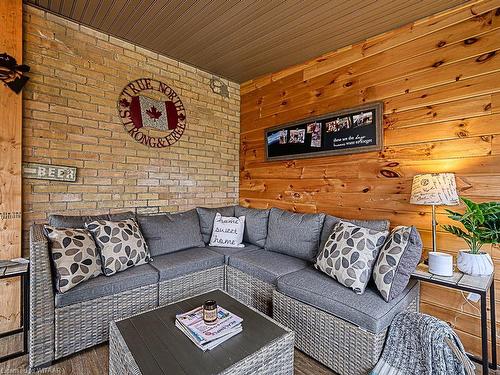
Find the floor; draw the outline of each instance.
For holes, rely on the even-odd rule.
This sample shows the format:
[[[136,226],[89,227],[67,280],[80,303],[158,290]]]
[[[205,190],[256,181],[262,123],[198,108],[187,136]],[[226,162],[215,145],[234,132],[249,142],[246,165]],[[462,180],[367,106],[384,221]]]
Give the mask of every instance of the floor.
[[[99,375],[108,373],[108,344],[103,344],[87,350],[59,361],[51,367],[43,370],[42,374],[73,375]],[[335,373],[308,356],[295,349],[295,375],[335,375]],[[28,361],[27,356],[23,356],[0,364],[0,375],[7,374],[28,374],[26,370]],[[15,343],[11,342],[7,343],[5,339],[0,344],[0,354],[5,354],[8,346],[17,345],[17,338]],[[490,375],[496,374],[500,375],[500,371],[490,371]],[[475,372],[479,375],[481,374],[481,370],[479,369]]]

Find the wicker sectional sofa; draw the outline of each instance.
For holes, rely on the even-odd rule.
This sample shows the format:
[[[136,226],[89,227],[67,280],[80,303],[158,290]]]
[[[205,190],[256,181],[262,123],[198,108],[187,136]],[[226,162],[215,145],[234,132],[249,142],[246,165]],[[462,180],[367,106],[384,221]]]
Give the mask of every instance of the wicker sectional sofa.
[[[326,240],[338,218],[322,214],[295,214],[277,209],[265,210],[246,209],[237,205],[218,208],[198,208],[182,214],[168,214],[161,216],[136,215],[131,212],[90,217],[78,217],[55,215],[49,216],[49,224],[56,227],[83,228],[85,223],[96,219],[119,220],[134,217],[140,225],[153,259],[151,263],[133,267],[109,277],[102,275],[89,280],[62,294],[55,291],[49,245],[42,224],[32,225],[30,236],[30,316],[29,365],[31,369],[46,366],[59,359],[108,340],[110,322],[139,313],[217,288],[224,290],[247,305],[253,306],[296,332],[296,347],[341,374],[366,374],[373,368],[381,353],[387,330],[394,316],[401,311],[418,308],[419,285],[412,281],[401,295],[389,303],[384,301],[373,286],[369,286],[363,295],[358,295],[312,267],[317,252]],[[216,212],[220,212],[223,216],[246,216],[246,224],[243,248],[224,248],[207,246]],[[357,224],[377,229],[389,228],[387,221],[358,221]],[[187,247],[192,237],[197,237],[201,233],[202,242],[199,246]],[[176,229],[176,235],[164,230],[165,226]]]

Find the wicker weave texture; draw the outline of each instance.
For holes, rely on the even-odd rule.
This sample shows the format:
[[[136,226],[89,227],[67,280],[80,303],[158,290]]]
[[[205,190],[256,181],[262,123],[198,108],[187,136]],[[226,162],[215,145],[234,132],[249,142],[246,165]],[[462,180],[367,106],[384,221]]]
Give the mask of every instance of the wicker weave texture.
[[[296,333],[295,346],[299,349],[325,365],[340,375],[367,375],[376,364],[381,354],[385,340],[387,329],[377,334],[373,334],[337,317],[275,291],[273,297],[273,318]],[[418,300],[416,299],[409,305],[408,310],[417,311]]]
[[[170,280],[164,281],[159,283],[159,305],[162,306],[190,297],[216,289],[224,289],[225,266],[220,266],[189,274]]]
[[[137,364],[130,352],[114,321],[110,323],[109,342],[109,375],[124,375],[128,374],[135,375],[140,375],[141,373]]]
[[[231,367],[220,373],[220,375],[280,375],[292,375],[294,368],[294,334],[290,332],[272,343],[262,348]]]
[[[48,248],[48,242],[44,234],[42,225],[33,225],[30,230],[30,307],[29,318],[30,322],[29,339],[29,363],[30,369],[48,364],[54,360],[54,293],[52,287],[51,267]]]
[[[109,326],[110,322],[122,319],[151,309],[157,306],[158,284],[152,284],[117,294],[104,297],[98,299],[75,304],[61,308],[55,309],[55,358],[57,359],[87,348],[98,344],[108,340]]]
[[[233,297],[248,306],[251,306],[269,316],[272,316],[272,302],[273,292],[275,289],[273,285],[264,282],[256,278],[233,267],[227,266],[226,272],[227,282],[227,292]]]

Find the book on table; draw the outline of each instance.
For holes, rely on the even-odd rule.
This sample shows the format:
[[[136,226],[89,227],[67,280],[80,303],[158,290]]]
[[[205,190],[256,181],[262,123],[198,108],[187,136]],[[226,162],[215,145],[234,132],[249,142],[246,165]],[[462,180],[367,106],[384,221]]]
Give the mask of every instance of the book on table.
[[[213,349],[214,348],[242,331],[242,319],[236,315],[221,307],[218,307],[217,316],[217,321],[213,324],[206,324],[203,320],[203,309],[201,306],[185,313],[176,315],[176,320],[175,324],[196,346],[204,351]]]

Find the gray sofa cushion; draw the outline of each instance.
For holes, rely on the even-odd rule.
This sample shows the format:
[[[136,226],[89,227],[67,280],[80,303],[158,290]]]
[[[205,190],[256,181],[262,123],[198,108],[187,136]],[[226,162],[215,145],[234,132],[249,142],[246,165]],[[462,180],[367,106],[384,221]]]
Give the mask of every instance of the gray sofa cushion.
[[[294,213],[275,208],[272,208],[269,216],[268,235],[265,246],[266,250],[280,253],[292,256],[309,261],[314,261],[319,249],[320,237],[325,214],[306,214]]]
[[[152,257],[190,248],[197,247],[204,247],[204,243],[202,239],[198,215],[195,209],[188,211],[174,214],[150,215],[137,215],[137,219],[144,237],[148,245]]]
[[[305,268],[310,264],[307,261],[294,257],[282,254],[267,251],[263,249],[250,251],[242,252],[229,257],[229,265],[263,281],[270,284],[276,284],[278,277]]]
[[[101,220],[114,221],[119,221],[129,219],[135,219],[135,214],[132,212],[120,212],[122,213],[107,214],[91,216],[86,215],[80,216],[53,215],[49,215],[49,225],[54,227],[65,228],[76,228],[85,229],[85,223],[89,223],[93,221]]]
[[[147,285],[156,284],[158,281],[158,271],[148,264],[138,266],[133,267],[109,277],[102,275],[84,282],[63,294],[59,293],[55,293],[55,307],[62,307],[107,296],[113,295],[136,288]]]
[[[320,249],[323,249],[329,237],[333,231],[334,226],[341,220],[349,222],[359,226],[378,231],[388,231],[390,226],[390,220],[366,220],[348,219],[344,219],[340,218],[330,215],[326,215],[325,217],[321,234],[321,238]]]
[[[267,234],[268,223],[268,219],[270,211],[269,209],[259,209],[247,208],[240,206],[235,206],[235,217],[245,216],[245,230],[243,240],[248,243],[256,245],[260,247],[264,247],[266,242]]]
[[[278,278],[277,290],[286,295],[322,310],[342,319],[350,322],[372,333],[379,333],[390,325],[395,315],[405,310],[408,306],[419,293],[418,283],[413,279],[403,292],[389,303],[385,302],[374,286],[370,284],[363,295],[358,295],[352,290],[343,286],[333,279],[319,271],[312,268],[307,268]]]
[[[241,252],[245,251],[249,251],[261,249],[260,247],[253,244],[245,243],[244,242],[245,247],[241,248],[227,247],[210,247],[212,246],[207,247],[207,248],[220,254],[224,255],[225,259],[225,263],[228,264],[229,258]]]
[[[230,217],[234,217],[235,213],[234,206],[225,206],[227,207],[212,208],[208,208],[200,207],[196,208],[199,218],[200,225],[203,241],[207,244],[209,244],[212,233],[214,220],[217,213],[219,213],[223,216]]]
[[[184,250],[155,257],[152,263],[153,267],[157,269],[159,273],[159,280],[160,282],[172,279],[192,273],[224,265],[224,255],[215,252],[207,248],[193,248]]]

